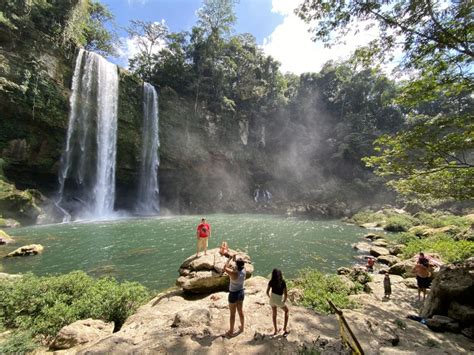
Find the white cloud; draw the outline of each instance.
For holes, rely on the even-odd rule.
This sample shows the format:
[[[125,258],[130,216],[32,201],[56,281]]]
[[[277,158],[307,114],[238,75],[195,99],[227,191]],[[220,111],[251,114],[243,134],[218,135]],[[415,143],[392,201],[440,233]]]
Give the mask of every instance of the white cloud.
[[[272,11],[282,14],[284,18],[282,23],[276,27],[268,37],[264,39],[262,47],[265,53],[272,56],[281,63],[281,70],[284,72],[291,72],[296,74],[300,74],[304,72],[318,72],[328,60],[332,60],[347,59],[357,47],[364,45],[378,37],[378,30],[375,26],[368,30],[364,28],[367,24],[360,23],[360,31],[357,35],[350,34],[344,39],[346,44],[337,44],[330,48],[325,48],[323,42],[313,42],[311,38],[312,34],[308,32],[309,26],[294,14],[294,10],[303,0],[273,0],[272,5]]]
[[[142,5],[146,4],[149,0],[127,0],[129,6],[132,6],[136,4]]]

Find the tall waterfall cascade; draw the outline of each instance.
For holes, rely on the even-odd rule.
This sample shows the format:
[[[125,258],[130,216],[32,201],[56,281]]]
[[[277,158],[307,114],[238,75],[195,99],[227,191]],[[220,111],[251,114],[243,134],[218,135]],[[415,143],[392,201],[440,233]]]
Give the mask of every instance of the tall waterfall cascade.
[[[158,178],[159,158],[158,154],[159,142],[159,132],[158,123],[159,119],[158,104],[158,94],[153,86],[148,83],[144,83],[143,114],[142,140],[141,164],[136,209],[138,213],[151,215],[159,212],[159,191]]]
[[[59,177],[59,196],[56,204],[60,209],[64,201],[65,187],[68,180],[74,181],[75,188],[74,199],[82,204],[80,216],[86,218],[106,218],[113,213],[115,198],[115,180],[117,129],[118,95],[119,76],[117,66],[109,62],[100,55],[80,49],[76,61],[72,84],[72,93],[70,99],[70,110],[65,149],[62,156]]]

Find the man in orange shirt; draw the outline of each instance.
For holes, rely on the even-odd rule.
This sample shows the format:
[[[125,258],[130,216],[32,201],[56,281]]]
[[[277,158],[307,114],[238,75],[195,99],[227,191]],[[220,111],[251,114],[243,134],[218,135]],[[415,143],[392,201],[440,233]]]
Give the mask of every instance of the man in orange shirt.
[[[201,223],[198,225],[196,233],[197,243],[197,250],[196,257],[199,257],[199,253],[201,249],[204,249],[204,255],[207,255],[208,240],[211,236],[211,228],[209,224],[207,223],[205,218],[202,218]]]

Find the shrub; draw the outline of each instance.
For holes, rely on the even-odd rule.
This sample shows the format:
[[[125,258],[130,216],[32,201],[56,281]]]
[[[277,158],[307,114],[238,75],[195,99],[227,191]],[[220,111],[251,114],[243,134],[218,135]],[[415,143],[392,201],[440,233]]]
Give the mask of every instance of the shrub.
[[[318,271],[306,269],[302,271],[297,279],[289,283],[289,287],[297,287],[303,290],[303,297],[300,303],[304,306],[308,307],[325,314],[331,313],[331,309],[327,301],[327,299],[331,300],[337,307],[344,308],[353,308],[356,304],[347,297],[352,291],[349,286],[335,275],[326,275]]]
[[[395,232],[404,232],[409,230],[414,225],[414,221],[413,217],[403,214],[399,214],[401,215],[393,215],[387,218],[384,228],[385,230]]]
[[[474,255],[474,242],[463,240],[457,241],[447,235],[439,235],[435,237],[423,239],[418,239],[418,238],[408,241],[407,245],[403,252],[402,256],[405,258],[409,258],[421,251],[428,252],[434,252],[440,255],[443,260],[447,262],[462,261]]]
[[[8,338],[0,343],[0,354],[24,354],[32,352],[40,346],[33,341],[32,333],[28,331],[17,331],[10,334]]]
[[[347,220],[348,222],[360,225],[362,224],[375,222],[376,223],[381,223],[384,219],[386,217],[382,214],[378,214],[374,212],[371,210],[363,210],[358,212]]]
[[[136,283],[127,282],[119,283],[111,278],[94,279],[83,272],[77,271],[65,275],[40,277],[28,274],[19,280],[4,282],[0,284],[0,320],[6,327],[31,332],[32,336],[38,335],[53,336],[64,326],[80,319],[92,318],[115,322],[115,329],[119,329],[127,317],[135,312],[138,307],[149,299],[149,293],[146,288]]]

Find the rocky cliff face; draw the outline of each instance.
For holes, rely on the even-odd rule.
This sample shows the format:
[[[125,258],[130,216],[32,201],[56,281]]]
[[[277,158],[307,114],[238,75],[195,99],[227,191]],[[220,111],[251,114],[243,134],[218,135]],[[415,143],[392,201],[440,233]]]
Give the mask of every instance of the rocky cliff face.
[[[274,193],[275,201],[280,200],[280,209],[273,212],[287,211],[284,203],[294,197],[294,193],[286,188],[288,174],[273,172],[279,162],[272,161],[268,152],[271,148],[266,138],[271,129],[263,123],[267,121],[261,117],[247,117],[246,112],[212,112],[201,102],[195,102],[193,98],[180,96],[170,88],[161,88],[159,100],[160,118],[160,193],[162,210],[175,213],[220,212],[236,212],[258,210],[269,210],[265,199],[255,202],[254,195],[256,188],[269,189]],[[70,90],[77,48],[70,44],[63,44],[53,41],[49,34],[34,26],[27,31],[0,21],[0,158],[4,160],[4,173],[7,179],[21,189],[36,188],[49,197],[55,196],[58,186],[58,174],[61,156],[64,147],[68,121]],[[132,206],[136,195],[141,155],[141,132],[143,109],[143,83],[139,78],[120,68],[116,185],[116,209],[126,209]],[[79,0],[71,0],[64,6],[64,11],[74,12],[83,2]]]
[[[59,163],[64,146],[68,121],[69,99],[76,49],[51,46],[36,37],[26,38],[22,35],[11,36],[12,29],[0,27],[0,108],[2,116],[0,123],[0,156],[5,161],[4,168],[5,177],[19,188],[35,188],[52,197],[57,188]],[[252,156],[244,149],[249,146],[248,129],[248,122],[244,119],[224,117],[212,114],[202,107],[196,109],[192,102],[165,88],[160,94],[160,134],[161,146],[160,189],[163,207],[174,212],[189,212],[201,210],[216,210],[237,211],[247,209],[252,205],[251,179],[248,162]],[[143,81],[121,68],[119,88],[119,111],[117,153],[117,208],[126,208],[134,202],[140,161],[142,115],[143,111]]]

